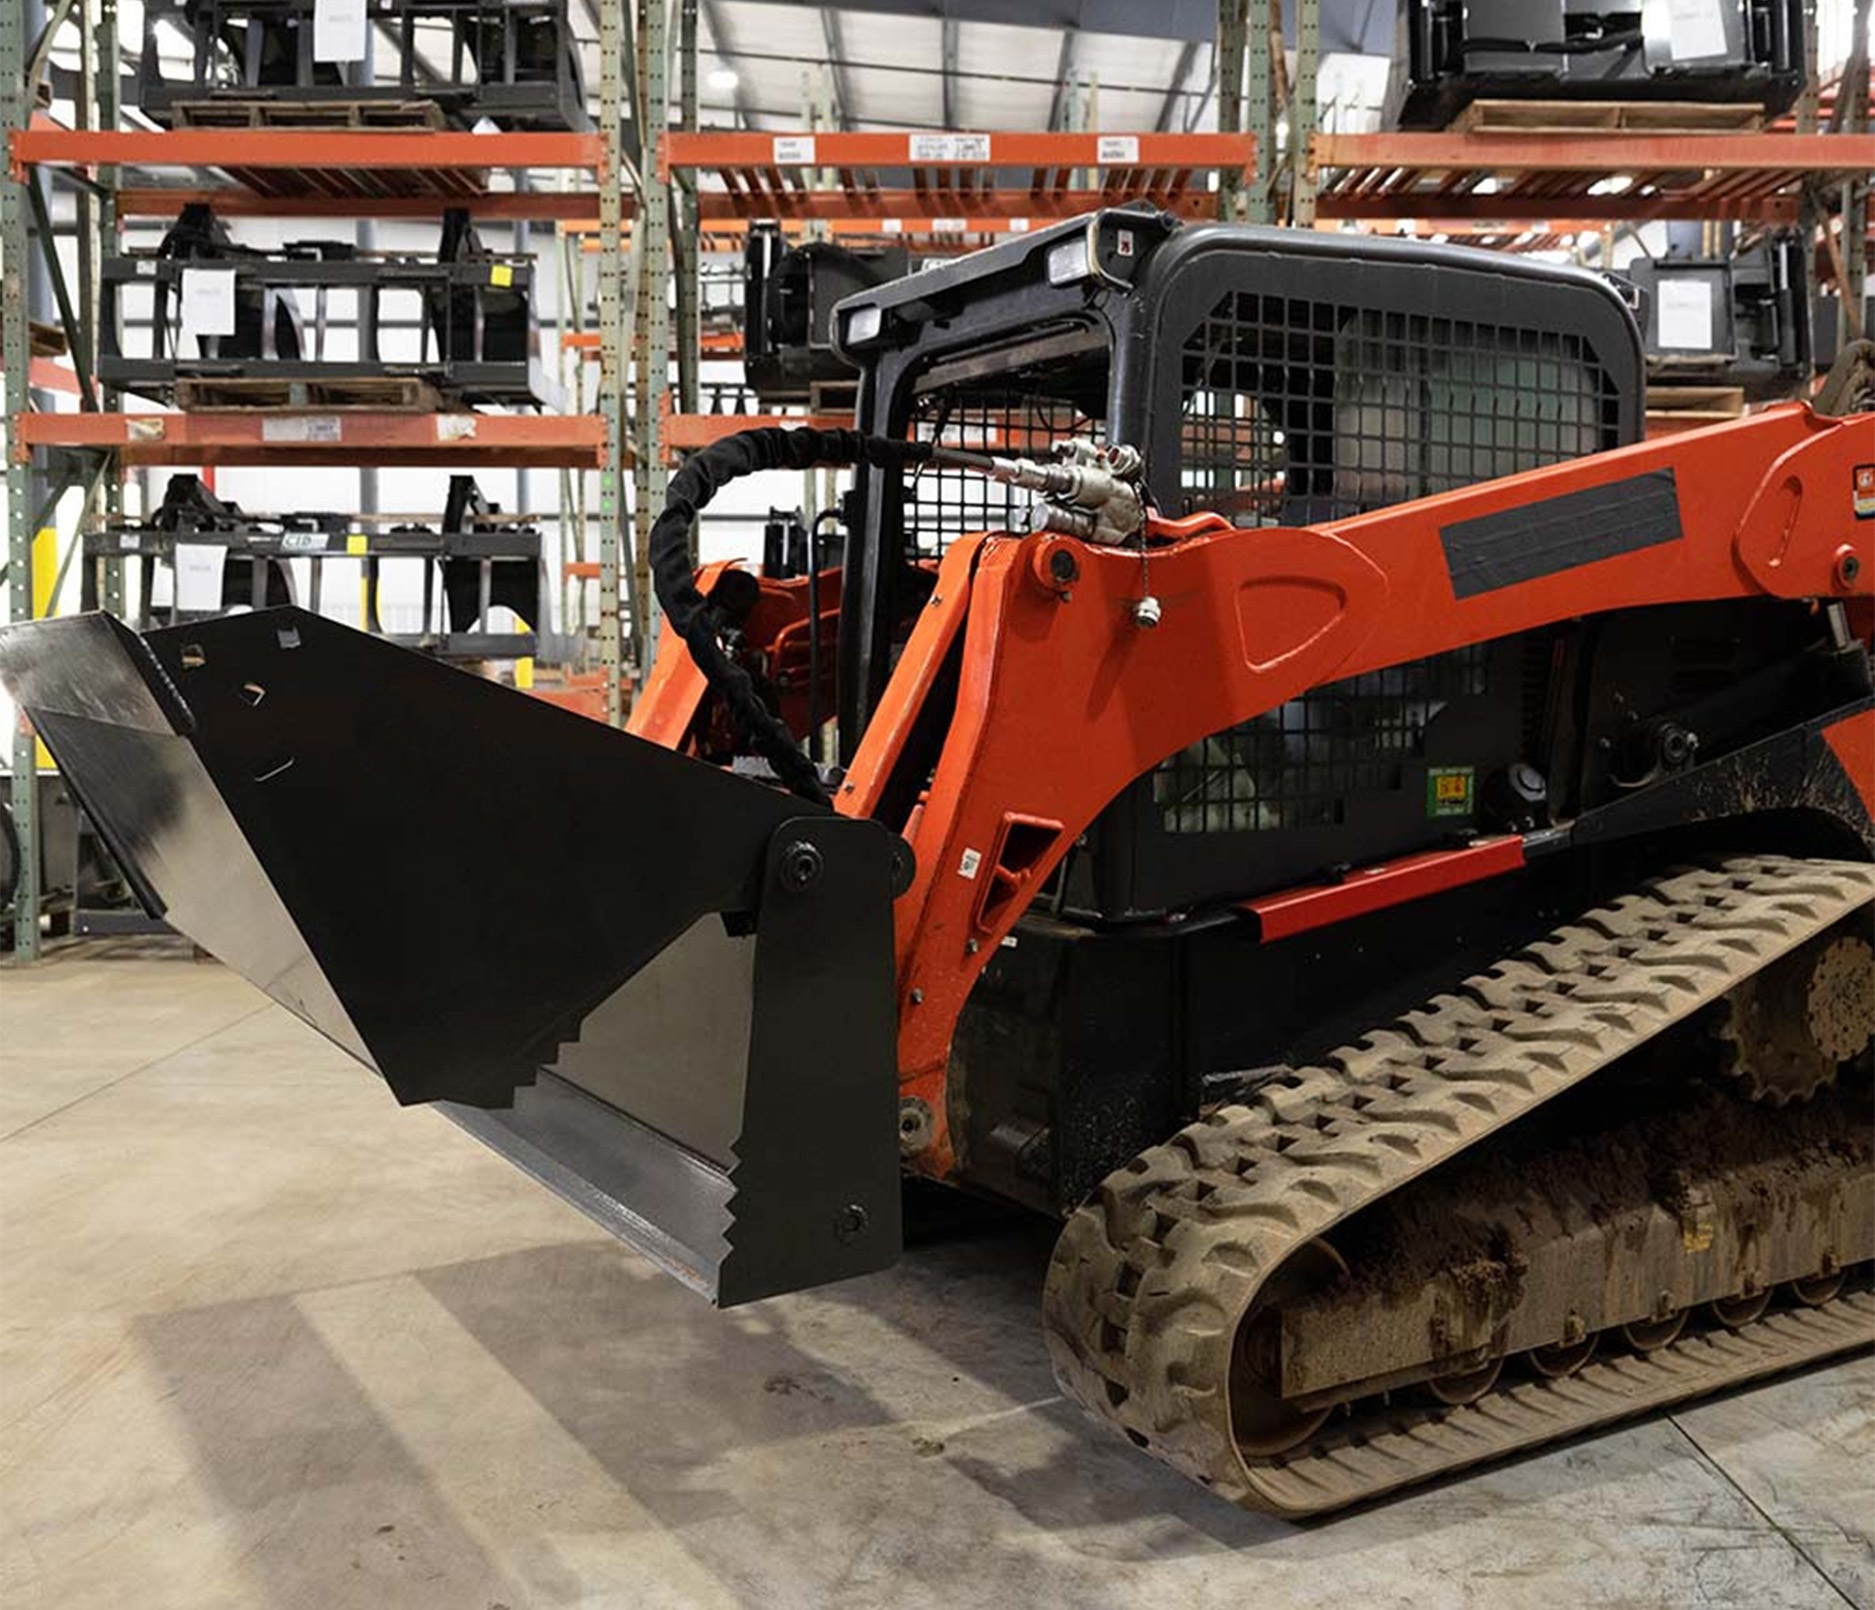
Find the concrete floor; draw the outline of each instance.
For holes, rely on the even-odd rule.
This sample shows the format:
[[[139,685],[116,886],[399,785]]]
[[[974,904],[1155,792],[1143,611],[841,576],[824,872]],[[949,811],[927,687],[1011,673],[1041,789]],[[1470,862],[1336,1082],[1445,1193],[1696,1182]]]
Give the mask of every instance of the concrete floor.
[[[32,972],[0,971],[6,1066],[0,1087],[0,1599],[8,1609],[533,1610],[537,1607],[990,1607],[1187,1610],[1194,1606],[1813,1607],[1875,1604],[1875,1366],[1865,1357],[1583,1441],[1322,1525],[1298,1528],[1232,1511],[1084,1423],[1055,1393],[1034,1312],[1049,1236],[1017,1226],[919,1249],[888,1275],[719,1316],[431,1112],[397,1110],[378,1083],[227,971],[177,950],[125,943],[65,952]]]

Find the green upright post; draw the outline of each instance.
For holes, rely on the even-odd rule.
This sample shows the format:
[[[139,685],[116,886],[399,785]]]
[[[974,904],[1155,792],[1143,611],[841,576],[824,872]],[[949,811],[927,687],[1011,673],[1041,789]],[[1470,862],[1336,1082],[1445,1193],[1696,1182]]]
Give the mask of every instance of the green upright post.
[[[700,407],[700,232],[695,170],[682,170],[674,176],[679,226],[673,241],[678,412],[697,413]],[[678,49],[680,125],[685,132],[696,132],[699,123],[698,66],[698,0],[680,0]]]
[[[640,673],[649,672],[652,600],[648,545],[650,528],[663,502],[667,477],[661,456],[661,417],[669,386],[671,328],[668,291],[671,265],[669,218],[670,186],[664,164],[669,102],[667,0],[639,0],[638,66],[643,110],[638,201],[634,221],[634,254],[637,266],[634,300],[633,341],[635,364],[633,444],[635,622]]]
[[[97,0],[93,36],[95,126],[102,130],[117,130],[121,116],[121,75],[117,68],[119,57],[119,26],[117,0]],[[116,251],[118,242],[117,167],[99,168],[97,177],[104,192],[91,200],[97,264]],[[97,581],[98,605],[122,617],[126,608],[125,560],[114,552],[99,561]],[[107,528],[124,510],[124,484],[122,462],[114,454],[102,471],[102,491],[98,516]],[[98,374],[99,330],[107,309],[102,305],[101,279],[84,292],[94,310],[91,326],[92,346],[89,355],[91,374]],[[99,407],[107,413],[121,408],[121,392],[99,384]]]
[[[1214,85],[1219,133],[1227,134],[1243,132],[1243,74],[1246,43],[1245,0],[1218,0],[1215,49],[1213,59]],[[1230,222],[1239,219],[1242,193],[1241,174],[1228,166],[1219,173],[1218,214],[1221,221]]]
[[[623,346],[622,186],[623,56],[622,3],[600,4],[600,118],[603,143],[600,172],[598,302],[600,352],[599,409],[605,424],[605,460],[599,472],[598,541],[600,567],[598,645],[607,723],[622,726],[624,714],[621,695],[622,647],[621,587],[624,467],[628,456],[622,409],[625,356]],[[583,271],[574,274],[574,295],[583,294]]]
[[[1842,187],[1841,198],[1843,282],[1840,287],[1838,347],[1855,338],[1875,338],[1875,331],[1863,326],[1868,277],[1868,236],[1871,181],[1867,172],[1852,172]],[[1870,0],[1858,0],[1852,11],[1852,37],[1859,42],[1852,50],[1837,91],[1843,134],[1858,135],[1868,132],[1868,106],[1872,66],[1867,43],[1872,9]]]
[[[13,178],[10,164],[0,175],[0,354],[3,358],[7,424],[8,619],[14,623],[31,619],[34,611],[34,568],[33,491],[30,461],[19,451],[18,422],[30,406],[30,328],[27,298],[29,205],[24,184]],[[22,856],[12,911],[14,956],[23,963],[37,960],[40,953],[40,903],[35,740],[17,725],[11,734],[10,805]],[[30,107],[23,79],[29,50],[23,0],[0,0],[0,100],[7,132],[25,127]]]
[[[1297,0],[1297,66],[1292,98],[1289,139],[1292,182],[1291,222],[1298,228],[1312,228],[1316,220],[1318,182],[1312,154],[1312,142],[1318,119],[1319,0]]]

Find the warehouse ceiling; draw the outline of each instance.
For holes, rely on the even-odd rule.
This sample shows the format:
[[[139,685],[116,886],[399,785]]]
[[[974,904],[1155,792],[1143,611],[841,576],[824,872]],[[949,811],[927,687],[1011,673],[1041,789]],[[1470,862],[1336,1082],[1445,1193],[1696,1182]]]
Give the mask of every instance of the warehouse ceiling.
[[[830,107],[834,124],[846,128],[1048,129],[1070,126],[1076,94],[1092,107],[1090,121],[1110,130],[1197,130],[1217,127],[1211,92],[1215,0],[1035,0],[1021,5],[994,0],[868,0],[862,4],[817,7],[794,0],[700,0],[700,95],[702,122],[711,127],[798,128],[815,96]],[[1323,101],[1343,127],[1358,105],[1379,102],[1395,9],[1376,0],[1331,0],[1322,6]],[[1294,32],[1292,0],[1286,32]]]

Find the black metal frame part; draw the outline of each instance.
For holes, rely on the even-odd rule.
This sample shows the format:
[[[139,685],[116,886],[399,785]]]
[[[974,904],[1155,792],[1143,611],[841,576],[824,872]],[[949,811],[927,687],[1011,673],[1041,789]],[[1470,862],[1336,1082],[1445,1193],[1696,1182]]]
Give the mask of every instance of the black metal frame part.
[[[357,108],[360,121],[369,121],[373,110],[420,102],[433,103],[464,128],[486,117],[509,128],[583,131],[590,128],[577,43],[568,21],[566,0],[364,0],[368,26],[396,42],[398,72],[362,83],[359,63],[327,63],[314,60],[314,0],[147,0],[136,103],[155,123],[169,128],[228,107]],[[193,44],[191,71],[187,78],[165,78],[160,55],[165,28]]]
[[[323,599],[323,562],[362,559],[366,576],[366,631],[446,660],[467,662],[530,656],[539,648],[547,590],[539,527],[497,518],[501,511],[484,498],[471,475],[452,475],[440,525],[409,522],[363,530],[358,518],[335,512],[300,512],[274,516],[254,515],[209,491],[194,474],[171,475],[162,503],[145,520],[124,519],[83,535],[85,558],[139,561],[138,609],[130,624],[139,632],[211,617],[233,608],[260,609],[298,603],[290,560],[310,561],[306,608],[318,615]],[[177,546],[193,543],[225,549],[221,609],[183,611],[174,602],[160,612],[152,605],[156,567],[174,566]],[[386,633],[379,615],[379,583],[385,561],[423,561],[422,628],[416,632]],[[522,631],[496,632],[488,626],[491,608],[505,605],[527,626]]]
[[[401,1101],[453,1103],[459,1120],[680,1277],[725,1305],[886,1267],[900,1251],[892,900],[910,876],[900,843],[890,834],[295,609],[226,617],[140,636],[100,613],[31,623],[0,633],[0,676],[30,717],[143,901],[384,1078]],[[502,914],[525,945],[477,942],[489,918],[487,882],[462,871],[525,844],[527,855],[503,881]],[[648,1041],[633,1029],[664,1014],[682,1035]]]
[[[292,405],[316,406],[338,394],[404,380],[433,387],[438,399],[454,405],[554,406],[559,390],[541,363],[533,309],[533,259],[486,250],[463,210],[446,212],[436,254],[361,252],[352,242],[304,240],[270,252],[235,244],[205,204],[191,204],[154,251],[108,257],[101,266],[103,310],[99,334],[99,379],[108,385],[165,403],[186,401],[178,392],[226,383],[258,385]],[[186,274],[206,268],[234,274],[235,330],[230,334],[193,336],[185,329],[183,303]],[[415,359],[391,361],[380,356],[385,297],[397,293],[411,295],[421,346]],[[126,292],[146,287],[150,295],[148,352],[134,357],[125,352]],[[357,333],[355,357],[328,357],[328,336],[341,327]],[[355,301],[356,316],[340,322],[329,316],[333,293]],[[310,313],[301,307],[299,292],[309,293]]]
[[[1719,26],[1723,40],[1717,50],[1662,8],[1596,0],[1401,0],[1388,98],[1388,121],[1399,127],[1444,128],[1475,99],[1757,103],[1773,114],[1787,110],[1802,90],[1805,61],[1803,0],[1750,0],[1710,9],[1709,24]]]
[[[1741,386],[1752,400],[1793,395],[1811,379],[1814,366],[1810,285],[1805,240],[1799,231],[1777,231],[1728,256],[1688,258],[1639,256],[1621,272],[1641,291],[1649,378],[1658,383],[1719,383]],[[1689,281],[1703,288],[1711,309],[1710,343],[1690,346],[1662,339],[1661,286],[1675,281]]]
[[[745,376],[759,398],[768,403],[812,401],[827,388],[850,390],[857,385],[858,373],[835,349],[832,317],[837,304],[849,295],[902,278],[910,268],[909,252],[901,245],[858,250],[829,242],[809,242],[789,247],[776,224],[754,224],[750,229],[744,251],[743,326]]]

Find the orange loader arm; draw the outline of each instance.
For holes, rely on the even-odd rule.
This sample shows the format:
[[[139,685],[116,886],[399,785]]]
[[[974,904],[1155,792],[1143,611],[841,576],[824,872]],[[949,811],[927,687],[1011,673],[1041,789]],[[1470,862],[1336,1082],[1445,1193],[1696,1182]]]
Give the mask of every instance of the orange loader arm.
[[[835,802],[842,814],[872,816],[943,662],[962,633],[961,681],[939,761],[909,820],[888,822],[915,850],[917,876],[895,907],[900,1095],[928,1107],[930,1142],[910,1166],[941,1177],[954,1166],[946,1119],[946,1073],[954,1027],[978,974],[1077,837],[1129,782],[1181,749],[1327,682],[1566,619],[1616,608],[1756,596],[1851,601],[1856,630],[1867,635],[1875,540],[1875,417],[1824,418],[1795,403],[1740,421],[1533,471],[1312,528],[1234,529],[1203,521],[1157,528],[1174,540],[1148,550],[1092,546],[1058,534],[986,535],[955,542]]]

